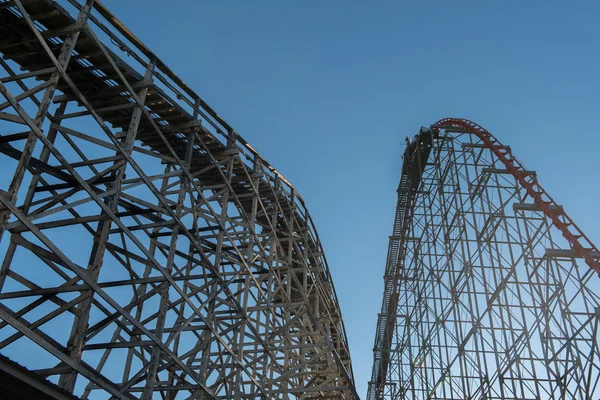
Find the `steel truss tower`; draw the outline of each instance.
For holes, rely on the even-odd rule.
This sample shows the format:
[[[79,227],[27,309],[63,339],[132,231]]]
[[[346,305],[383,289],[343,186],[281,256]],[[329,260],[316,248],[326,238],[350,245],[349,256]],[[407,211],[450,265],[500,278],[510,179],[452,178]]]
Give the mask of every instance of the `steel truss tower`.
[[[421,131],[407,146],[404,156],[395,220],[388,253],[382,309],[377,326],[372,377],[369,383],[368,400],[389,399],[597,399],[600,395],[599,307],[598,280],[600,253],[596,247],[540,185],[535,172],[527,170],[515,157],[508,146],[504,146],[482,127],[463,119],[444,119]]]
[[[4,0],[0,2],[0,157],[2,175],[0,179],[0,353],[27,368],[31,376],[42,377],[57,385],[56,393],[74,394],[83,399],[276,399],[357,399],[344,327],[332,279],[312,220],[299,193],[199,97],[98,1]]]

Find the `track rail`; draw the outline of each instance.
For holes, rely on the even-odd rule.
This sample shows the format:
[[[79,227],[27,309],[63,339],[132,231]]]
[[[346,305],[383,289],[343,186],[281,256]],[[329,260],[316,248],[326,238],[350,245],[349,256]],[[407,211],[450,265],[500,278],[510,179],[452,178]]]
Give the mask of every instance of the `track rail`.
[[[544,213],[562,233],[565,238],[573,248],[585,261],[588,266],[600,275],[600,263],[592,255],[599,254],[598,249],[565,212],[560,213],[556,211],[558,205],[537,181],[536,176],[529,174],[525,174],[526,170],[522,164],[487,130],[474,122],[465,119],[451,118],[445,118],[432,125],[432,129],[455,128],[461,128],[468,132],[476,135],[498,158],[506,168],[533,199]]]

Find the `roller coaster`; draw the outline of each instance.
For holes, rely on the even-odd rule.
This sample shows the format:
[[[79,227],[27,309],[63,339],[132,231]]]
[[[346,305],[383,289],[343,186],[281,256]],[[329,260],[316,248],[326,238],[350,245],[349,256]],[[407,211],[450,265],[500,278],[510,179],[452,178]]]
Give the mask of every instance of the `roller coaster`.
[[[0,398],[9,400],[146,399],[359,399],[342,314],[325,254],[314,223],[299,192],[196,93],[97,0],[0,0],[0,168],[0,239]],[[405,143],[395,218],[385,268],[382,306],[377,323],[367,400],[432,399],[597,399],[600,395],[599,296],[595,290],[600,269],[600,251],[541,186],[536,176],[487,130],[469,120],[448,118],[423,128]]]
[[[487,130],[469,120],[448,118],[422,129],[408,144],[404,153],[393,232],[390,237],[382,306],[377,325],[373,367],[367,399],[594,399],[600,394],[600,351],[598,347],[598,324],[600,317],[600,298],[595,290],[600,269],[598,249],[541,186],[534,171],[529,171],[513,154],[510,147],[502,144]]]
[[[0,2],[0,67],[5,71],[0,80],[0,92],[6,101],[0,105],[0,149],[3,171],[13,170],[2,183],[1,202],[0,346],[3,386],[0,397],[17,398],[81,398],[242,399],[256,398],[357,399],[344,324],[327,263],[315,226],[297,190],[98,1],[16,1]]]

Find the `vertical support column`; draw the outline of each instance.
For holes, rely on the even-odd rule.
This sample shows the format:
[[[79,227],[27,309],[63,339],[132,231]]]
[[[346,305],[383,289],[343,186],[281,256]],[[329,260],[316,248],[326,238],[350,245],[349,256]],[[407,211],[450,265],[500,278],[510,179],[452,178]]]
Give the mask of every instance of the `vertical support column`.
[[[195,209],[196,206],[195,201],[200,201],[201,197],[199,194],[195,194],[192,181],[191,183],[184,173],[181,178],[186,180],[185,190],[189,198],[193,217],[191,229],[195,235],[199,235],[198,228],[198,221]],[[187,139],[189,144],[186,146],[185,161],[185,166],[189,172],[192,168],[194,146],[196,142],[196,137],[199,133],[200,129],[198,125],[195,125],[190,132]],[[195,249],[192,243],[190,243],[188,255],[189,259],[186,263],[184,275],[185,274],[186,278],[190,276],[194,267],[192,261]],[[193,117],[194,121],[198,121],[200,105],[200,98],[195,99]],[[173,350],[175,354],[178,354],[181,332],[174,338]],[[184,321],[185,302],[181,302],[178,313],[178,320]],[[169,371],[168,385],[171,386],[175,385],[176,379],[176,375],[174,371]],[[169,400],[173,400],[177,397],[178,391],[173,390],[166,395]],[[183,291],[187,292],[190,286],[190,282],[187,278],[183,283]],[[188,365],[191,366],[194,361],[193,357],[188,360]],[[202,391],[197,397],[203,396],[206,392]],[[206,379],[202,383],[206,384]]]
[[[253,249],[258,239],[256,235],[256,215],[258,207],[259,195],[258,189],[260,176],[262,175],[259,171],[261,166],[259,161],[255,158],[252,175],[251,173],[253,191],[251,215],[246,227],[248,238],[248,242],[246,252],[246,259],[250,268],[252,268],[253,262]],[[247,316],[248,308],[249,292],[252,282],[250,278],[250,272],[245,274],[245,278],[239,291],[243,292],[241,304],[243,314]],[[238,335],[238,348],[237,353],[238,359],[243,360],[244,354],[244,343],[246,332],[246,325],[251,322],[242,320]],[[235,400],[241,400],[243,384],[242,370],[238,369],[236,373],[236,391],[234,397]],[[231,147],[235,147],[235,143],[232,143]],[[232,160],[235,160],[235,156],[232,156]],[[253,369],[257,368],[254,365]]]
[[[75,319],[68,344],[70,356],[77,361],[81,360],[94,292],[88,291],[87,296],[78,307],[81,315]],[[144,78],[144,84],[139,93],[140,105],[134,109],[127,132],[123,140],[122,149],[116,151],[118,156],[121,151],[131,154],[142,116],[142,111],[148,90],[152,82],[152,77],[155,64],[155,60],[153,59],[148,63]],[[104,218],[99,222],[87,269],[92,279],[97,280],[103,261],[112,222],[103,211]],[[113,183],[115,193],[104,200],[112,211],[116,210],[119,198],[127,164],[118,159],[115,164],[122,163],[115,171],[115,179]],[[72,392],[74,388],[76,379],[76,373],[72,372],[59,378],[59,386],[67,391]]]
[[[252,188],[253,192],[250,218],[248,222],[249,238],[246,258],[251,268],[254,260],[254,246],[262,246],[257,232],[257,226],[256,222],[259,200],[260,202],[259,186],[261,177],[263,176],[262,167],[259,157],[255,156],[253,162],[251,178],[252,178]],[[269,326],[271,315],[268,301],[263,304],[257,301],[257,306],[265,306],[265,317],[262,340],[270,346],[268,335],[269,333],[267,327]],[[260,386],[264,387],[265,372],[259,373],[260,369],[259,363],[255,363],[252,368],[256,376],[261,376]],[[255,344],[252,350],[257,358],[259,345]],[[249,288],[251,282],[248,278],[246,282],[246,287]],[[260,275],[259,280],[262,284],[265,275]],[[244,293],[246,304],[249,293]],[[247,305],[244,305],[244,308],[247,312]]]
[[[278,250],[275,236],[275,232],[268,232],[268,236],[264,236],[265,240],[269,239],[268,251],[265,262],[268,271],[267,286],[267,305],[277,302],[275,294],[276,290],[280,289],[279,297],[285,294],[281,293],[279,273],[277,266],[276,254]],[[274,361],[266,358],[263,362],[263,380],[261,383],[263,387],[271,386],[274,379],[275,368],[270,364]],[[269,313],[266,318],[265,337],[267,343],[271,344],[271,340],[277,340],[277,336],[271,338],[271,335],[277,328],[275,324],[278,318],[276,315]],[[265,168],[259,156],[255,154],[254,159],[255,170],[257,170],[268,179],[268,175],[265,171]],[[257,204],[260,200],[258,190],[255,197]],[[264,207],[264,218],[268,219],[267,209]],[[255,187],[258,189],[258,179]],[[283,341],[280,346],[286,345]]]
[[[221,211],[219,222],[220,229],[217,238],[217,246],[215,264],[215,269],[219,270],[221,268],[222,252],[224,247],[225,229],[227,230],[228,210],[231,194],[229,189],[232,180],[234,167],[235,167],[235,156],[233,152],[235,148],[235,141],[232,130],[228,132],[227,146],[228,156],[226,174],[227,182],[224,182],[225,191],[222,198]],[[240,383],[237,377],[237,371],[235,372],[235,378],[231,380],[228,389],[230,398],[239,399],[240,389]],[[239,337],[239,330],[235,330],[233,337],[233,340],[231,346],[234,352],[238,348],[238,344],[235,339]],[[214,306],[211,313],[215,313]],[[231,318],[235,318],[232,313]],[[236,294],[235,290],[231,291]]]
[[[221,273],[221,265],[223,245],[227,219],[227,211],[229,203],[229,191],[227,183],[225,181],[222,186],[225,188],[221,202],[221,210],[218,221],[219,229],[216,246],[215,253],[214,269],[217,273]],[[202,336],[204,343],[201,356],[200,377],[202,381],[206,382],[210,373],[208,367],[211,350],[211,335],[210,328],[208,325]],[[216,294],[219,285],[217,277],[212,277],[213,281],[210,287],[208,295],[209,300],[206,312],[206,324],[212,325],[215,324],[217,316],[215,312],[216,302]],[[234,163],[234,157],[229,155],[228,167],[226,171],[226,178],[229,184],[232,178]],[[233,138],[233,133],[229,131],[229,137],[227,143],[227,149],[230,150],[235,147],[235,142]],[[228,385],[227,391],[231,397],[233,385]],[[221,373],[224,377],[227,375],[226,367],[224,365]],[[212,275],[209,268],[206,268],[207,274]],[[204,392],[199,399],[203,400],[205,399]],[[216,330],[217,326],[213,326]]]
[[[160,302],[156,325],[156,330],[155,335],[159,340],[163,340],[166,316],[169,306],[169,283],[165,280],[160,285]],[[150,364],[151,364],[142,398],[143,399],[152,399],[157,378],[158,367],[161,359],[160,349],[156,345],[152,350]],[[186,174],[181,171],[180,178],[180,183],[175,213],[178,219],[181,217],[183,206],[189,183]],[[175,225],[172,231],[170,241],[169,251],[165,268],[170,273],[172,273],[179,232],[179,225]],[[195,137],[195,130],[191,129],[187,136],[187,143],[183,168],[189,173]],[[168,178],[165,178],[165,191],[168,187]]]

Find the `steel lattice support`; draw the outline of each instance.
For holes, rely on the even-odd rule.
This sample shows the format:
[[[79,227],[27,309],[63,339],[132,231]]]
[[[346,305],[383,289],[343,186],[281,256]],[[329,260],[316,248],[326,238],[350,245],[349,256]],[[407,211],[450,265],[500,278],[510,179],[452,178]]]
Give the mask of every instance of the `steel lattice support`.
[[[4,174],[1,181],[0,353],[81,398],[242,399],[353,399],[357,398],[342,317],[323,251],[311,217],[295,189],[98,1],[0,1],[0,92],[5,100],[0,105],[0,160]]]
[[[367,399],[597,399],[600,394],[600,352],[598,348],[600,311],[600,297],[597,291],[600,252],[539,184],[535,172],[526,170],[507,146],[502,145],[486,130],[467,120],[445,119],[422,131],[406,146],[394,230],[391,237],[386,270],[384,298],[375,340],[373,372]]]

